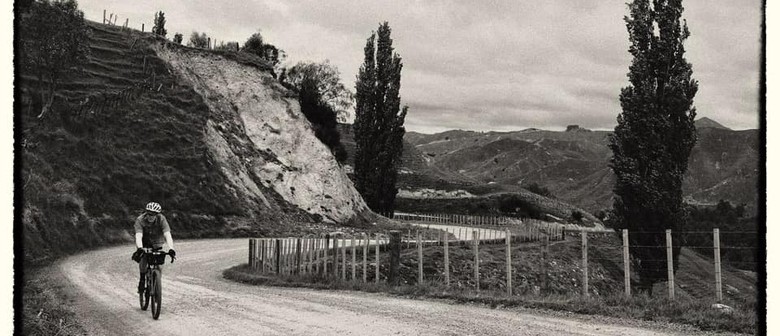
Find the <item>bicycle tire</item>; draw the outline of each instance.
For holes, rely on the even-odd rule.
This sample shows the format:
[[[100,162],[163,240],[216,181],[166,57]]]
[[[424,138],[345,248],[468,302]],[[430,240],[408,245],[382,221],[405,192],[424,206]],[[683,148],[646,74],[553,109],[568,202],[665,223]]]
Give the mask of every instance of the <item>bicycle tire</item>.
[[[139,299],[141,308],[144,312],[148,308],[150,301],[150,280],[147,274],[147,277],[144,282],[145,285],[143,290],[139,295]]]
[[[152,315],[155,320],[158,319],[161,311],[161,294],[162,290],[161,279],[161,273],[157,270],[152,271],[152,277],[153,289],[151,297]]]

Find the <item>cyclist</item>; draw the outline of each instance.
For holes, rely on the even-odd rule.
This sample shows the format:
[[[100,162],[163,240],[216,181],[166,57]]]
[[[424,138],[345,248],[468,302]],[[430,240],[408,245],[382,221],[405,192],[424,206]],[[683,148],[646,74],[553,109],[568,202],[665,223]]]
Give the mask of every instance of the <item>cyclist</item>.
[[[167,243],[169,250],[168,252],[172,259],[176,258],[170,227],[166,218],[161,212],[161,205],[155,202],[151,202],[146,205],[145,212],[137,217],[134,225],[135,233],[135,242],[138,249],[132,254],[132,259],[139,263],[140,277],[138,288],[139,293],[143,292],[147,262],[144,248],[162,248],[163,243]]]

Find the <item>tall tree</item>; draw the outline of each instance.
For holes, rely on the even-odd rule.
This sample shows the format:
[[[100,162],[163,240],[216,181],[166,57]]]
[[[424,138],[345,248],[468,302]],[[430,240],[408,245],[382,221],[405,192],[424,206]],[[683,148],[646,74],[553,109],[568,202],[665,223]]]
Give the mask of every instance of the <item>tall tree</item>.
[[[152,33],[158,35],[165,37],[167,35],[167,31],[165,28],[166,18],[165,20],[164,12],[160,11],[156,14],[155,12],[154,25],[152,29]]]
[[[51,107],[53,103],[56,91],[63,76],[69,72],[78,71],[88,60],[90,50],[88,44],[88,30],[83,13],[78,8],[75,0],[39,0],[31,3],[26,12],[22,13],[20,19],[20,45],[22,52],[20,56],[21,66],[35,74],[38,80],[37,94],[35,97],[42,106],[41,111],[37,118],[42,118]]]
[[[691,78],[693,66],[685,60],[683,44],[689,35],[687,24],[681,20],[683,9],[682,0],[635,0],[629,4],[630,15],[625,18],[631,44],[629,51],[633,58],[628,75],[630,85],[621,90],[620,99],[622,110],[609,144],[613,154],[610,166],[617,177],[614,189],[615,199],[611,218],[612,226],[619,229],[630,229],[629,241],[634,246],[631,251],[642,287],[652,294],[652,284],[666,279],[665,229],[671,229],[673,233],[673,261],[675,271],[680,250],[681,230],[687,221],[681,188],[691,150],[696,142],[694,97],[698,88],[698,82]]]
[[[393,211],[397,190],[395,186],[402,153],[402,139],[405,132],[403,125],[408,108],[405,106],[399,114],[400,102],[399,95],[402,65],[400,56],[393,51],[390,25],[386,21],[368,38],[364,51],[364,62],[359,71],[356,84],[356,99],[355,120],[353,125],[356,147],[354,174],[355,186],[371,209],[380,213],[388,213]]]

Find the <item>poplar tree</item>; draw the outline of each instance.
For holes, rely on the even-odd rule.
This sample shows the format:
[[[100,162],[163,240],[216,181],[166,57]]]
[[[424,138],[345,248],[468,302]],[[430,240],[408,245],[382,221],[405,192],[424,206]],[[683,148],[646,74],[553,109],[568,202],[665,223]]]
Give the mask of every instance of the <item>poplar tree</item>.
[[[393,211],[396,194],[397,171],[400,164],[402,149],[402,141],[405,131],[403,124],[408,108],[404,107],[400,112],[400,98],[399,94],[402,68],[401,57],[393,51],[390,25],[385,21],[367,40],[364,50],[364,61],[357,76],[355,100],[356,101],[355,116],[353,127],[356,146],[354,172],[355,186],[371,209],[376,212],[385,214]]]
[[[164,14],[164,12],[160,11],[156,14],[155,12],[154,25],[152,29],[152,33],[155,34],[165,37],[167,35],[167,31],[165,28],[166,20]]]
[[[696,113],[693,100],[699,85],[692,77],[692,65],[685,60],[683,44],[690,34],[687,25],[681,18],[683,8],[681,0],[635,0],[629,4],[630,15],[625,18],[631,44],[629,50],[633,58],[628,74],[629,85],[621,90],[620,99],[622,111],[617,119],[618,123],[608,143],[613,153],[610,166],[616,177],[613,210],[610,217],[611,225],[617,229],[628,229],[632,256],[641,287],[652,295],[652,284],[667,279],[666,244],[665,229],[671,229],[673,233],[673,264],[676,272],[680,248],[681,229],[685,227],[686,211],[683,203],[682,184],[691,150],[697,141],[694,120]]]

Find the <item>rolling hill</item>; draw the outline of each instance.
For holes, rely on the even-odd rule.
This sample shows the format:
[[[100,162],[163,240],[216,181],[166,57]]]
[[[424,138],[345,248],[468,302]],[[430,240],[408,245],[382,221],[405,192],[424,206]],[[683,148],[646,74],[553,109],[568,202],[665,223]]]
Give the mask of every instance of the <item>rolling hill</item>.
[[[611,190],[614,178],[608,164],[611,153],[607,146],[609,131],[592,131],[572,126],[568,131],[560,132],[532,129],[513,132],[496,132],[450,131],[434,134],[425,134],[409,132],[405,139],[428,160],[429,166],[442,171],[456,173],[463,177],[460,181],[482,184],[494,184],[509,190],[535,183],[547,188],[559,199],[591,211],[611,207]],[[699,139],[691,154],[688,171],[683,186],[687,201],[696,204],[715,204],[720,198],[739,204],[743,203],[754,209],[757,201],[758,147],[758,130],[733,131],[710,119],[703,118],[696,121]]]

